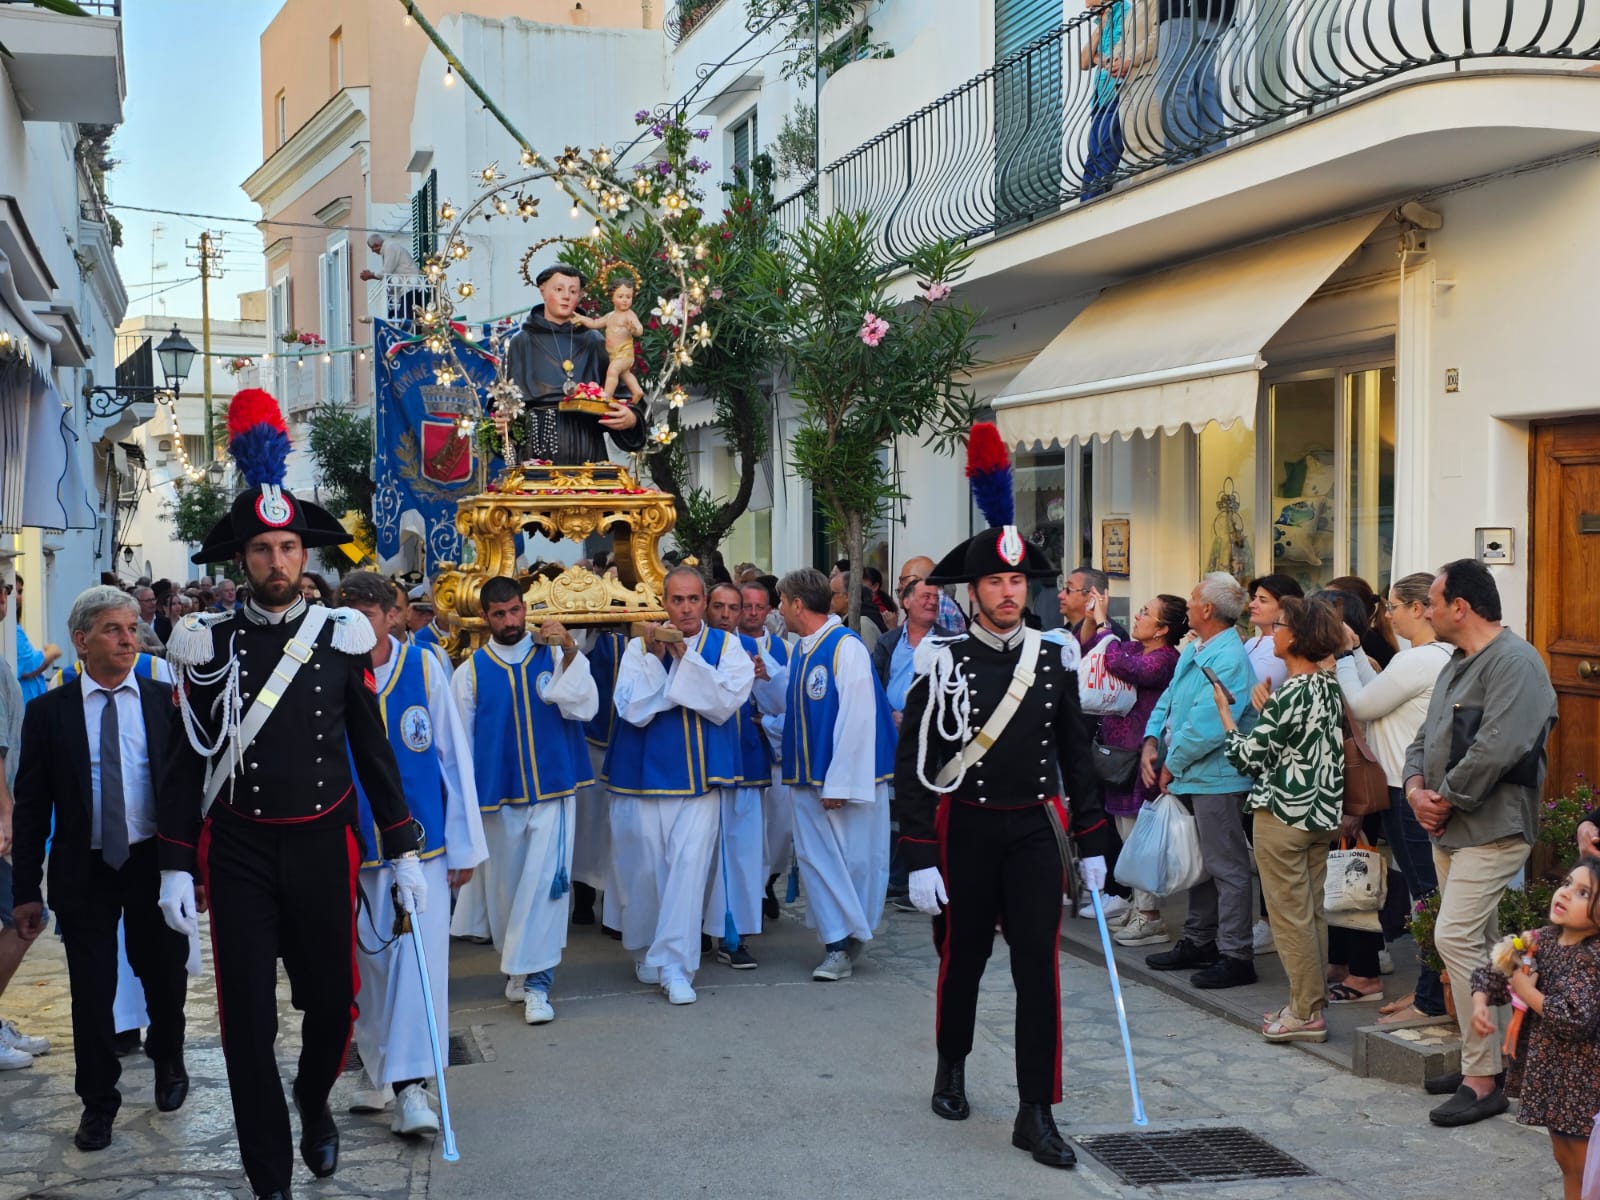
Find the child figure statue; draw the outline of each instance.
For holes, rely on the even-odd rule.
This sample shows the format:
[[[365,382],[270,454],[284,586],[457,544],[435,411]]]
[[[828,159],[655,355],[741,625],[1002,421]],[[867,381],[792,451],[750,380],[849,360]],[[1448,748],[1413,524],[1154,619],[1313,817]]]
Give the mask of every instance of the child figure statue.
[[[603,332],[609,361],[604,387],[604,395],[607,400],[614,399],[619,383],[627,386],[634,404],[643,398],[643,391],[632,369],[635,361],[635,339],[643,335],[644,329],[633,309],[636,288],[628,278],[622,278],[608,288],[612,307],[610,313],[593,318],[578,314],[573,317],[573,323],[582,327]]]

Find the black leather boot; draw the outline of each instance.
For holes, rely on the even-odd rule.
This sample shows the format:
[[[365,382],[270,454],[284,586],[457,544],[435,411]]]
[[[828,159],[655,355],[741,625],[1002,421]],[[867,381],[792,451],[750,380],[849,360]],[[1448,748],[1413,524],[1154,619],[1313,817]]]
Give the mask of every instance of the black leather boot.
[[[1056,1168],[1072,1168],[1076,1163],[1075,1153],[1056,1127],[1049,1104],[1020,1103],[1013,1131],[1012,1143],[1016,1147],[1030,1152],[1036,1162]]]
[[[938,1059],[934,1089],[931,1102],[932,1111],[942,1118],[950,1120],[963,1120],[969,1118],[971,1110],[965,1093],[964,1074],[964,1059],[950,1060],[941,1055]]]
[[[302,1160],[316,1178],[330,1177],[337,1168],[340,1142],[338,1130],[328,1106],[324,1104],[319,1113],[309,1114],[296,1092],[294,1102],[301,1119],[302,1136],[299,1145]]]

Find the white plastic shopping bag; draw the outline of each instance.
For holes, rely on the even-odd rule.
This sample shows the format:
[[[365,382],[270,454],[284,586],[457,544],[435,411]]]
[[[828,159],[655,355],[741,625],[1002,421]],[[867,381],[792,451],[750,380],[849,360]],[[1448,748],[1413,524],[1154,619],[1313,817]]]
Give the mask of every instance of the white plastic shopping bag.
[[[1127,886],[1163,897],[1187,889],[1202,881],[1205,875],[1194,818],[1175,796],[1164,794],[1141,809],[1118,857],[1115,878]]]

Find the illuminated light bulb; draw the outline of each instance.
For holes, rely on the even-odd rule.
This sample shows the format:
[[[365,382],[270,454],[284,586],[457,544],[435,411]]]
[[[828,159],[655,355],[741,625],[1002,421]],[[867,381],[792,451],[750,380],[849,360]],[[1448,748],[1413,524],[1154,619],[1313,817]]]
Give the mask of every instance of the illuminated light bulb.
[[[304,362],[303,357],[297,356],[296,359],[296,365],[297,369],[303,369]]]
[[[569,217],[572,219],[577,219],[580,215],[580,210],[578,205],[574,204],[569,211]]]
[[[440,207],[440,220],[444,222],[450,222],[454,220],[456,215],[456,211],[451,203],[447,201]]]
[[[363,348],[358,351],[358,359],[361,361],[365,361],[367,356],[366,354],[366,350]]]
[[[524,148],[521,153],[520,158],[520,164],[525,167],[532,167],[538,162],[537,155],[530,149]]]
[[[597,221],[593,227],[590,234],[590,238],[597,240],[602,236],[602,227]]]
[[[325,353],[323,356],[323,363],[332,363],[332,357],[331,353]]]
[[[455,78],[452,64],[447,63],[447,66],[443,81],[443,86],[448,87],[453,87],[455,83]]]
[[[457,288],[458,295],[465,299],[470,297],[475,291],[474,285],[469,281],[462,281]]]

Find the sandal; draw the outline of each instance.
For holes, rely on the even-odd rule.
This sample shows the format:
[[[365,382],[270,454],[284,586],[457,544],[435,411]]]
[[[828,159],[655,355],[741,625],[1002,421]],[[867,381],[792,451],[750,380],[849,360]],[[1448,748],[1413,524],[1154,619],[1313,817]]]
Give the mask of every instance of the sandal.
[[[1319,1016],[1305,1022],[1289,1014],[1286,1007],[1263,1024],[1262,1035],[1265,1040],[1276,1043],[1283,1043],[1295,1041],[1327,1042],[1327,1028],[1324,1019]]]
[[[1415,998],[1415,992],[1407,994],[1401,998],[1383,1005],[1380,1009],[1380,1015],[1392,1015],[1414,1006]]]
[[[1377,991],[1366,993],[1361,992],[1343,983],[1331,985],[1328,991],[1328,1004],[1352,1004],[1381,1002],[1384,998],[1381,986]]]

